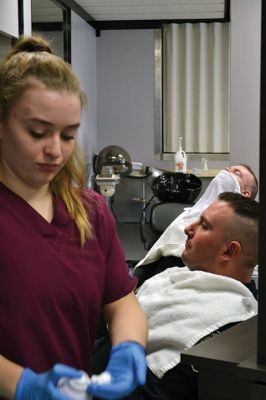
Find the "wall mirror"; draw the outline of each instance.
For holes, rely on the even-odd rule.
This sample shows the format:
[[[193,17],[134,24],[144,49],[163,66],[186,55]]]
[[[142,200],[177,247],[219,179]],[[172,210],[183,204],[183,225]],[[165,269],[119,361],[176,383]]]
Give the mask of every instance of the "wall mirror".
[[[32,33],[40,34],[49,40],[53,49],[54,53],[63,58],[70,63],[70,10],[65,7],[61,2],[50,0],[31,0],[32,24]]]
[[[1,33],[0,34],[0,62],[1,62],[3,58],[7,53],[8,51],[11,47],[12,41],[11,37],[8,36]]]

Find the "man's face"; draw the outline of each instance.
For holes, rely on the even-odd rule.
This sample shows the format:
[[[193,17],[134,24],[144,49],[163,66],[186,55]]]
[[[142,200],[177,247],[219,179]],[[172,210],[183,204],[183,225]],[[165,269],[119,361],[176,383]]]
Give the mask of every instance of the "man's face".
[[[244,196],[250,197],[249,195],[250,191],[254,184],[254,178],[252,174],[248,170],[245,166],[237,165],[239,166],[233,166],[225,168],[225,170],[226,170],[232,174],[235,175],[239,183],[241,191],[241,194],[246,195]]]
[[[201,215],[199,219],[184,229],[187,236],[187,240],[185,245],[185,249],[182,254],[182,261],[192,270],[201,270],[215,273],[216,271],[217,262],[222,260],[223,255],[227,248],[227,228],[228,224],[233,217],[234,212],[233,211],[226,202],[218,200],[210,205]]]

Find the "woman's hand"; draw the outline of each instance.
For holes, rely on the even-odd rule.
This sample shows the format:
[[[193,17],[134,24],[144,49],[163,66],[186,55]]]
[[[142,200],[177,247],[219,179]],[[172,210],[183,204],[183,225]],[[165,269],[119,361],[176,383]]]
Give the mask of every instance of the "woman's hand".
[[[74,378],[80,378],[82,374],[81,372],[73,368],[66,366],[62,364],[56,364],[52,369],[47,372],[43,373],[37,374],[29,368],[25,368],[22,373],[18,382],[15,393],[14,400],[70,400],[67,396],[60,392],[58,388],[56,387],[58,382],[61,377]]]
[[[139,385],[144,385],[146,380],[146,371],[147,369],[145,351],[143,346],[135,342],[124,342],[112,347],[109,361],[106,370],[106,372],[110,374],[111,379],[111,383],[93,383],[93,378],[87,389],[88,393],[100,398],[112,400],[113,399],[118,399],[126,396],[134,390]]]

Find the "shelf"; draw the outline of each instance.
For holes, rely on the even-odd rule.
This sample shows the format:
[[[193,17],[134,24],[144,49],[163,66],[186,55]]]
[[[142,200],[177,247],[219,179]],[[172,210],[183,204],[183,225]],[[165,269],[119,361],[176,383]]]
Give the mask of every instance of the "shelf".
[[[216,176],[221,170],[222,169],[209,169],[205,171],[206,170],[195,168],[188,170],[188,174],[189,173],[193,174],[199,177],[208,177],[212,178]]]

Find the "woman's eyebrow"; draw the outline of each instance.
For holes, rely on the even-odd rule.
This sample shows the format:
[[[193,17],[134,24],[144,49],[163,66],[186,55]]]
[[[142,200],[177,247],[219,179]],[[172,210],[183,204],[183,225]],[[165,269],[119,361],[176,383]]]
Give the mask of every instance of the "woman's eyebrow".
[[[52,125],[52,123],[42,118],[32,117],[31,116],[28,120],[32,122],[44,124],[50,126]]]
[[[41,118],[40,118],[33,117],[29,118],[29,121],[37,123],[39,123],[49,126],[53,126],[53,124],[51,122]],[[76,129],[80,127],[80,122],[78,122],[67,126],[66,128],[72,128]]]

